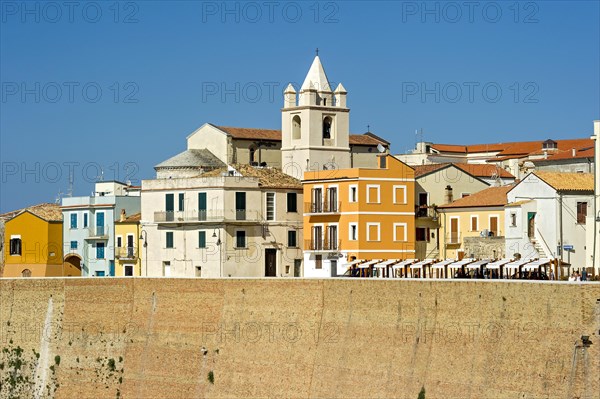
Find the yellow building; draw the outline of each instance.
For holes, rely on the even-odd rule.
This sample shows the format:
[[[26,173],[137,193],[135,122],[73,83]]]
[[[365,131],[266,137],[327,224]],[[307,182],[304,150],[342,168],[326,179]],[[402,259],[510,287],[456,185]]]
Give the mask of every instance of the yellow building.
[[[390,155],[378,156],[378,168],[359,168],[305,172],[303,184],[305,202],[304,207],[304,277],[326,277],[342,274],[346,269],[346,265],[350,260],[398,259],[415,258],[415,225],[414,198],[415,182],[413,169]]]
[[[141,241],[140,237],[141,233],[140,224],[141,212],[127,217],[122,210],[120,220],[115,222],[115,276],[142,276],[142,259],[143,245],[140,245]]]
[[[507,193],[514,185],[491,187],[437,208],[440,215],[440,237],[443,241],[441,248],[441,257],[446,259],[453,258],[461,259],[465,257],[486,258],[493,259],[503,257],[505,252],[504,207],[507,203]]]
[[[67,263],[63,263],[62,232],[62,212],[58,204],[41,204],[23,209],[17,212],[5,222],[4,243],[4,277],[41,277],[64,276],[81,276],[81,269]]]

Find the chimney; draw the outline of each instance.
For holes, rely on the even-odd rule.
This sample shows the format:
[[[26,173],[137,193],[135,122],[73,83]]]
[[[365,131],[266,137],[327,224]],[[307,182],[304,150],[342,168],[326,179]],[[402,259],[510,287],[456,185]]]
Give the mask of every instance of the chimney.
[[[449,185],[447,185],[445,189],[445,203],[448,204],[452,202],[453,200],[453,190],[451,186]]]
[[[120,222],[124,222],[126,218],[126,213],[125,209],[121,209],[120,218]]]
[[[576,155],[576,149],[574,148],[572,148],[572,157],[575,157]]]

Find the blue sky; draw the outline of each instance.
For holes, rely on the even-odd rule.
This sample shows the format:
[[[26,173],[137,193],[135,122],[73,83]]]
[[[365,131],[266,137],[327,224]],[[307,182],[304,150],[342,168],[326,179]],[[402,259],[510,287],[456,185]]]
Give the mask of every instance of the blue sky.
[[[364,133],[369,124],[372,131],[391,141],[394,154],[414,147],[416,129],[422,128],[425,141],[452,143],[471,143],[585,137],[592,135],[592,120],[600,118],[600,10],[598,1],[474,2],[470,7],[463,2],[250,2],[148,1],[116,2],[0,2],[0,154],[2,166],[0,212],[55,199],[59,192],[67,192],[69,170],[73,171],[74,195],[88,195],[101,168],[105,179],[138,180],[153,177],[153,166],[185,148],[185,136],[206,122],[231,126],[280,128],[281,93],[289,81],[301,85],[317,48],[330,80],[347,88],[352,133]]]

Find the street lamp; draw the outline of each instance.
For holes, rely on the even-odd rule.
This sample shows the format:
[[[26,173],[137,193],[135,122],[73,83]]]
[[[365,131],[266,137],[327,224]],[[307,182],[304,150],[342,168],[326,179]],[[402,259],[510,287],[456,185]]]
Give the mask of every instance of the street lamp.
[[[146,276],[148,275],[147,270],[147,265],[148,261],[147,256],[147,245],[148,247],[147,240],[147,231],[143,229],[142,229],[140,233],[140,235],[139,239],[143,239],[144,241],[143,246],[145,250],[145,256],[146,272]]]
[[[220,247],[222,243],[220,239],[220,230],[219,228],[218,238],[216,242],[217,247],[219,252],[219,263],[220,277],[223,277],[223,266],[222,262],[221,251]],[[215,227],[213,231],[213,235],[212,236],[213,238],[217,238],[217,228]]]

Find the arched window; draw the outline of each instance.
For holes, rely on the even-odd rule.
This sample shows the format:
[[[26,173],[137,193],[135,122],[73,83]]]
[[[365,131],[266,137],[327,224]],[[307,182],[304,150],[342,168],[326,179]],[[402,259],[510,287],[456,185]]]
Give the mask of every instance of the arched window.
[[[253,146],[252,145],[249,149],[249,164],[252,165],[254,164],[255,160],[255,156],[256,148]]]
[[[292,120],[292,138],[295,140],[299,140],[301,137],[301,119],[299,115],[295,115]]]
[[[327,116],[329,117],[325,117],[323,121],[323,139],[330,139],[331,137],[331,129],[332,121],[331,117]]]
[[[24,269],[21,274],[22,274],[22,277],[31,277],[32,272],[31,271],[30,269]]]

